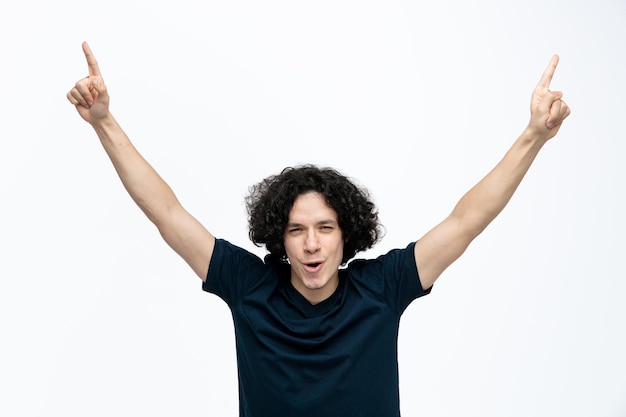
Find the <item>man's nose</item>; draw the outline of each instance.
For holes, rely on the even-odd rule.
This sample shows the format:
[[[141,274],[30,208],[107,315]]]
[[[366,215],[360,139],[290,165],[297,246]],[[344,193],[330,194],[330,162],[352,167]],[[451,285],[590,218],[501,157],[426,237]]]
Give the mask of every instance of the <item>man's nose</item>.
[[[320,249],[320,245],[319,240],[316,232],[314,231],[308,231],[305,238],[305,245],[304,249],[308,252],[312,252],[311,253],[315,252]]]

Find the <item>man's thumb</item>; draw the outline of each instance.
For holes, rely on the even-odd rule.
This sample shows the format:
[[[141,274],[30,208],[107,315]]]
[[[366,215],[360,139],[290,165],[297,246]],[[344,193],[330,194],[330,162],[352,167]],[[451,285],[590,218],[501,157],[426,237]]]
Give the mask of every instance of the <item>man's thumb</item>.
[[[101,78],[99,77],[94,77],[93,81],[92,82],[93,87],[95,88],[99,95],[100,94],[105,94],[106,92],[106,88]]]

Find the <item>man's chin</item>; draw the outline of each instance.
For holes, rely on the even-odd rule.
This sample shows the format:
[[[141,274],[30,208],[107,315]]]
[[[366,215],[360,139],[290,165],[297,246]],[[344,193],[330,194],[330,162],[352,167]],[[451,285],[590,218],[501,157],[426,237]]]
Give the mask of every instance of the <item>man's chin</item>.
[[[309,290],[313,291],[320,290],[324,289],[328,283],[328,280],[321,280],[313,279],[311,280],[305,280],[303,283],[305,287]]]

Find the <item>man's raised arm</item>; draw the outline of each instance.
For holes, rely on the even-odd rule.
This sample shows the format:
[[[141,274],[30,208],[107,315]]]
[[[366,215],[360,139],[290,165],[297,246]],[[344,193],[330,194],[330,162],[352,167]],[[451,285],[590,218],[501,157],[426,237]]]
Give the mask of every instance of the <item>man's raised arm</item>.
[[[533,92],[531,100],[531,118],[528,126],[493,170],[463,196],[449,216],[441,223],[427,233],[415,244],[415,258],[423,288],[429,288],[444,270],[462,254],[474,238],[479,235],[496,216],[501,212],[512,196],[540,150],[547,141],[556,135],[563,121],[570,113],[570,109],[561,99],[562,93],[548,90],[558,62],[558,56],[554,55]]]
[[[182,207],[172,190],[135,148],[109,110],[109,96],[97,62],[86,41],[82,46],[88,64],[89,76],[79,80],[67,95],[68,100],[74,105],[82,118],[92,125],[126,189],[134,201],[156,226],[164,239],[191,267],[201,279],[205,279],[215,240],[213,236],[192,216]]]

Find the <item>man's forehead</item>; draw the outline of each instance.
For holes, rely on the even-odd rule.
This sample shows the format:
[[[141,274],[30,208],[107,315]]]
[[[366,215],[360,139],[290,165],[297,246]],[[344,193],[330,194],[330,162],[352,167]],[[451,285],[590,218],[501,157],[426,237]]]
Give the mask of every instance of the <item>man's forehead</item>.
[[[333,208],[329,206],[324,196],[316,192],[310,192],[308,193],[302,194],[297,197],[290,211],[288,222],[290,223],[301,223],[305,224],[314,223],[322,223],[337,222],[338,217],[336,212]]]

